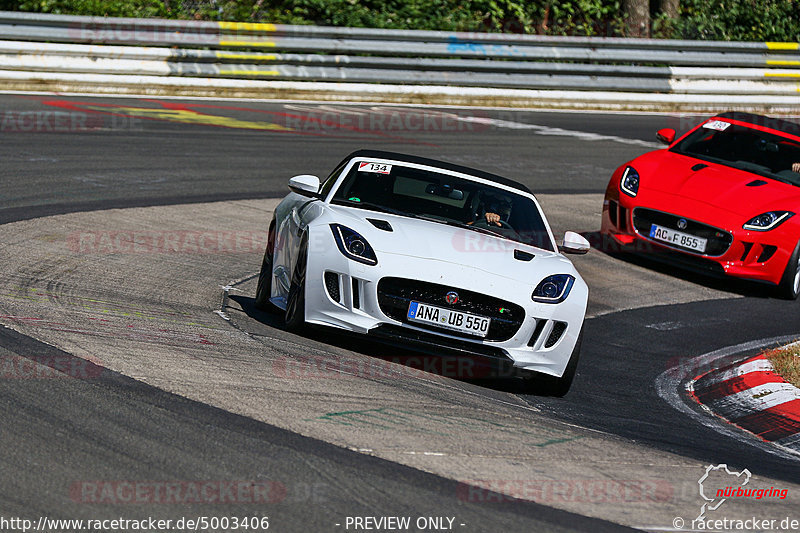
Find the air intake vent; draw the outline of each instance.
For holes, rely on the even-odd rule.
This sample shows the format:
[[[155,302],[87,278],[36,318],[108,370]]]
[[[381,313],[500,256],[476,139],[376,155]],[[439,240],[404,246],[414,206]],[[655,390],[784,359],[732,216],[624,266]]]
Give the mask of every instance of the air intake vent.
[[[567,327],[567,324],[563,322],[554,322],[553,328],[544,345],[545,348],[551,348],[559,341]]]
[[[352,294],[353,308],[360,309],[360,285],[358,279],[352,277]]]
[[[542,319],[537,320],[535,329],[527,345],[531,347],[535,345],[541,334],[548,320]]]
[[[618,206],[617,202],[611,201],[609,203],[609,217],[611,222],[615,227],[618,223],[617,221],[618,213]]]
[[[619,213],[618,228],[623,232],[627,232],[628,210],[620,205],[619,208]]]
[[[324,277],[325,282],[325,286],[329,296],[338,303],[340,303],[341,299],[339,276],[337,273],[331,272],[325,272]]]
[[[763,250],[758,258],[758,262],[765,262],[769,260],[774,254],[777,250],[777,247],[772,245],[763,245]]]
[[[740,261],[745,261],[750,252],[751,248],[752,250],[753,243],[743,241],[744,251],[741,257]]]
[[[699,163],[695,165],[690,168],[694,171],[698,171],[708,167],[708,165],[701,163]]]
[[[367,219],[372,225],[381,230],[389,232],[393,232],[393,228],[388,221],[377,219]]]
[[[518,249],[514,249],[514,258],[521,261],[531,261],[535,256],[532,254]]]
[[[753,181],[745,185],[748,187],[756,187],[766,185],[769,183],[763,180],[758,179]]]

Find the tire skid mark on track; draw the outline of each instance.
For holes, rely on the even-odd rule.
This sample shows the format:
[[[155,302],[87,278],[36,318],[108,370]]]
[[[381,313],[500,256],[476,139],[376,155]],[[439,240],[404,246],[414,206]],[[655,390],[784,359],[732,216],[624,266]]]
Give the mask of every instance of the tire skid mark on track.
[[[8,292],[0,292],[0,297],[7,299],[28,300],[39,303],[45,303],[49,302],[62,306],[71,306],[77,309],[81,309],[89,313],[97,313],[106,316],[143,319],[176,324],[213,328],[217,325],[190,320],[194,316],[179,309],[158,309],[151,306],[140,306],[124,300],[115,300],[87,295],[93,289],[86,289],[80,294],[69,293],[62,291],[58,293],[53,292],[50,287],[51,282],[44,280],[30,281],[25,286],[7,286]],[[47,287],[40,287],[44,283]]]
[[[101,359],[105,367],[198,401],[351,449],[367,449],[377,456],[457,480],[498,479],[520,482],[545,477],[555,480],[660,478],[674,480],[676,497],[654,509],[650,502],[631,502],[622,509],[614,502],[558,501],[556,507],[627,523],[638,522],[644,515],[666,522],[694,501],[681,487],[693,484],[697,461],[640,446],[617,437],[546,417],[508,391],[435,376],[359,376],[341,380],[289,379],[276,373],[273,366],[280,357],[298,357],[318,350],[322,357],[368,363],[386,353],[377,349],[351,350],[329,342],[328,337],[297,337],[272,326],[273,317],[253,311],[251,296],[231,297],[225,311],[241,329],[230,327],[212,312],[221,308],[220,287],[227,280],[251,277],[260,263],[260,254],[221,254],[211,259],[196,254],[77,256],[59,239],[32,248],[24,244],[56,226],[65,233],[87,227],[130,227],[132,219],[143,228],[230,228],[249,223],[267,223],[272,202],[245,201],[81,213],[9,224],[3,228],[18,244],[5,247],[3,252],[15,256],[12,273],[0,275],[0,290],[27,278],[57,288],[58,299],[0,301],[0,314],[39,317],[53,322],[80,323],[89,315],[82,307],[63,304],[74,294],[106,301],[119,301],[161,312],[180,308],[194,324],[171,328],[187,334],[202,332],[215,344],[198,347],[171,347],[118,336],[110,338],[51,331],[23,323],[9,324],[19,332],[41,338],[78,357]],[[441,431],[448,424],[440,419],[417,417],[414,424],[428,431],[407,431],[401,426],[385,428],[356,427],[312,421],[325,413],[388,408],[449,417],[443,420],[481,418],[525,431],[490,431],[485,426],[461,428],[453,433]],[[253,295],[254,279],[237,285],[245,295]],[[651,276],[667,287],[671,279],[656,274]],[[550,198],[554,202],[569,206],[569,197]],[[126,317],[131,324],[144,324],[146,318]],[[210,321],[217,322],[218,329],[202,327]],[[532,439],[547,446],[531,446]],[[599,262],[610,260],[598,254]]]
[[[40,148],[66,177],[50,177],[52,167],[13,155],[9,173],[23,176],[8,192],[5,220],[57,212],[83,212],[77,215],[31,222],[28,226],[6,225],[2,253],[14,254],[0,280],[0,290],[10,271],[28,262],[17,282],[45,284],[49,294],[40,300],[0,298],[0,312],[70,323],[85,319],[85,311],[58,301],[90,294],[97,298],[129,303],[155,313],[181,310],[189,323],[174,327],[186,332],[208,331],[217,344],[202,348],[149,345],[134,339],[95,339],[14,325],[86,359],[100,354],[104,365],[119,368],[143,381],[258,420],[267,420],[305,435],[316,432],[330,442],[458,479],[499,478],[520,483],[545,477],[555,484],[573,480],[659,478],[670,481],[676,495],[658,505],[634,503],[561,501],[557,505],[585,514],[610,517],[623,523],[669,523],[671,517],[695,506],[698,461],[641,446],[635,437],[624,439],[553,420],[553,416],[490,404],[502,397],[515,402],[507,393],[427,375],[430,384],[394,374],[375,380],[352,378],[359,386],[281,379],[269,370],[276,357],[286,354],[293,357],[319,349],[320,357],[349,357],[357,361],[378,358],[381,351],[362,355],[312,338],[294,337],[261,322],[263,315],[248,316],[231,305],[231,314],[247,331],[268,332],[267,336],[235,330],[210,313],[219,303],[217,283],[255,271],[261,257],[205,257],[203,266],[195,258],[161,256],[159,262],[143,257],[92,258],[66,265],[57,263],[59,231],[115,230],[144,226],[182,230],[237,228],[248,219],[265,227],[269,211],[266,201],[168,207],[164,204],[232,199],[286,190],[284,172],[302,165],[303,171],[342,150],[342,145],[314,144],[315,157],[307,158],[308,145],[270,145],[270,166],[278,170],[265,172],[259,155],[265,153],[262,140],[240,135],[202,134],[174,135],[189,128],[160,128],[117,135],[118,140],[104,144],[114,135],[62,140]],[[558,139],[541,135],[522,152],[513,129],[498,128],[489,135],[469,138],[446,135],[435,139],[443,148],[433,156],[469,158],[501,173],[505,169],[557,191],[600,191],[596,176],[608,176],[608,167],[634,149],[610,142],[588,143],[573,138],[560,149]],[[485,431],[467,434],[461,441],[412,440],[406,433],[322,433],[318,427],[304,426],[297,408],[300,403],[311,417],[339,407],[370,408],[385,406],[422,409],[456,415],[480,413],[533,430],[556,428],[567,436],[581,435],[581,439],[530,450],[523,440],[506,439],[493,448],[483,444],[494,437]],[[581,267],[599,284],[594,294],[597,316],[635,305],[640,307],[695,299],[730,298],[731,294],[592,252]],[[565,229],[597,229],[601,195],[559,196],[545,197],[547,214]],[[110,184],[100,172],[86,179],[85,160],[105,148],[120,172]],[[6,139],[9,153],[31,142],[29,137],[19,135]],[[612,134],[614,129],[630,132],[631,116],[600,130]],[[371,494],[347,486],[344,491],[360,501],[372,503]],[[571,160],[577,145],[587,149],[582,154],[592,161],[584,166]],[[207,194],[189,197],[183,177],[191,172],[191,186]],[[113,184],[123,201],[92,189]],[[176,149],[142,151],[168,138]],[[46,205],[42,208],[24,204],[31,191]],[[163,178],[171,186],[162,188],[141,175]],[[126,208],[161,203],[162,208],[134,210]],[[209,160],[213,159],[237,162],[228,169]],[[535,169],[530,164],[537,152],[545,155]],[[125,207],[102,215],[88,210]],[[637,402],[639,390],[634,393],[619,401]],[[625,365],[608,357],[614,372]],[[244,293],[252,295],[252,287],[243,282]],[[150,187],[146,197],[136,188]],[[387,446],[397,439],[405,446]],[[92,155],[81,150],[91,145]]]
[[[696,327],[700,324],[708,326],[710,325],[727,324],[733,323],[733,320],[728,318],[710,317],[704,317],[697,320],[687,321],[669,321],[646,324],[644,327],[660,331],[673,331],[690,327]]]
[[[566,437],[558,436],[558,432],[553,432],[550,438],[547,431],[543,433],[529,430],[523,427],[513,426],[485,417],[469,415],[455,415],[428,413],[421,411],[385,407],[378,408],[326,413],[311,420],[353,427],[364,426],[391,429],[401,426],[404,430],[443,435],[453,432],[449,430],[492,431],[529,435],[533,440],[529,445],[539,447],[586,438],[579,435]],[[425,424],[431,420],[437,423],[436,429],[432,429]]]
[[[10,315],[0,315],[0,319],[6,319],[12,323],[23,324],[39,329],[90,336],[100,338],[126,338],[143,342],[172,346],[205,345],[211,345],[216,344],[209,340],[206,334],[192,332],[186,333],[175,330],[137,326],[130,324],[113,323],[106,319],[87,317],[97,326],[93,329],[89,329],[64,322],[57,322],[49,321],[43,318],[31,317],[22,317]]]

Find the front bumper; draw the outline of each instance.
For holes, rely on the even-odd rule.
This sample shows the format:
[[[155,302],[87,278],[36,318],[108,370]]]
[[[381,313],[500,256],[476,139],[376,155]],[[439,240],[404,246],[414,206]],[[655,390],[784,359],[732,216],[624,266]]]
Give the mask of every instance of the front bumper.
[[[565,261],[565,272],[574,275],[576,279],[568,299],[558,304],[542,304],[531,300],[532,290],[545,275],[522,281],[510,279],[472,266],[459,265],[443,261],[380,253],[378,266],[363,265],[334,254],[309,254],[306,282],[306,322],[339,328],[352,332],[384,336],[388,330],[394,338],[426,339],[430,345],[448,347],[460,352],[500,359],[507,358],[514,367],[559,377],[563,374],[581,330],[588,300],[588,288],[569,262]],[[386,307],[382,308],[378,290],[381,279],[396,278],[446,286],[451,290],[478,293],[513,303],[524,311],[519,327],[503,340],[493,341],[468,337],[459,333],[419,326],[388,315]],[[449,307],[444,301],[428,302],[441,307]]]
[[[786,227],[780,226],[772,231],[762,232],[743,230],[740,225],[720,224],[716,221],[730,219],[730,214],[721,212],[704,204],[694,203],[684,199],[669,201],[663,198],[647,202],[628,197],[607,194],[603,206],[601,234],[607,237],[603,242],[608,251],[631,251],[707,274],[729,276],[778,285],[797,241],[796,236],[789,235]],[[676,230],[709,239],[709,247],[704,254],[651,239],[646,230],[650,219],[638,216],[642,212],[649,214],[650,210],[665,215],[658,223]],[[681,229],[669,221],[681,219],[688,222],[688,229]]]

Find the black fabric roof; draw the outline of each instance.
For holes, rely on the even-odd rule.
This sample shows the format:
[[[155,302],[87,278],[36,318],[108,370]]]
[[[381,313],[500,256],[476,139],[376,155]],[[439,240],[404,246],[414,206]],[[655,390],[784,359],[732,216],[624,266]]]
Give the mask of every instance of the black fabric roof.
[[[727,112],[716,116],[719,118],[725,118],[743,122],[768,128],[800,137],[800,124],[781,119],[745,112]]]
[[[487,172],[459,165],[421,157],[393,152],[373,150],[358,150],[347,156],[342,162],[343,163],[357,157],[371,157],[385,159],[390,159],[441,168],[481,178],[519,190],[526,193],[532,194],[530,190],[525,186],[515,181]]]

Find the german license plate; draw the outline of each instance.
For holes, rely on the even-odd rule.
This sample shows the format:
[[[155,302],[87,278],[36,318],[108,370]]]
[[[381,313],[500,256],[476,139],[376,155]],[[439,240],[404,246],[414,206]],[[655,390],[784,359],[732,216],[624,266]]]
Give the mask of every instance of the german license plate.
[[[701,253],[706,251],[707,239],[702,238],[658,225],[652,223],[650,233],[650,237],[653,239],[696,251]]]
[[[414,301],[412,301],[409,306],[407,317],[411,321],[433,325],[471,335],[482,337],[486,336],[491,322],[490,318],[470,314],[450,309],[437,307]]]

